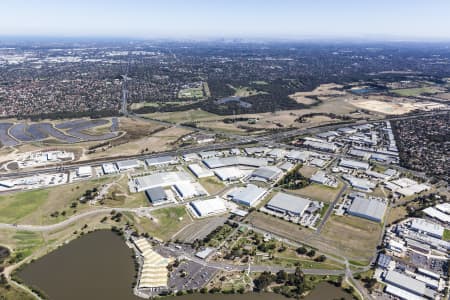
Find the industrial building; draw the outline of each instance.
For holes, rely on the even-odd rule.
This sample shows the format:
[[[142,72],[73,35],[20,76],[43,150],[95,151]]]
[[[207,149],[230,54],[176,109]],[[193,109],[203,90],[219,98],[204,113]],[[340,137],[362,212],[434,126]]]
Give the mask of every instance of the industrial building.
[[[339,165],[339,166],[353,169],[368,170],[369,168],[369,164],[366,162],[359,161],[342,158],[341,159]]]
[[[387,206],[384,202],[378,199],[374,198],[366,198],[361,196],[357,194],[353,196],[352,204],[347,211],[349,215],[351,215],[367,219],[373,221],[378,222],[382,222]]]
[[[166,187],[174,185],[181,182],[191,182],[191,177],[184,172],[179,171],[177,172],[165,172],[157,173],[140,177],[137,177],[132,180],[133,182],[135,191],[141,192],[154,187]]]
[[[388,285],[386,292],[393,294],[404,299],[426,299],[422,297],[425,297],[430,299],[434,299],[435,293],[434,291],[426,287],[426,284],[403,273],[391,270],[386,273],[384,280]],[[392,288],[388,288],[388,287],[392,286],[398,289]],[[421,298],[416,298],[418,296]]]
[[[289,171],[295,167],[296,166],[292,163],[287,161],[285,162],[284,162],[280,165],[279,166],[279,167],[281,170],[286,172]]]
[[[192,198],[206,195],[206,191],[202,188],[200,188],[200,186],[194,184],[188,181],[182,181],[175,183],[173,186],[177,193],[180,197],[182,199],[188,199]]]
[[[191,164],[189,165],[188,166],[189,170],[198,178],[201,178],[214,176],[214,172],[201,166],[198,164]]]
[[[316,173],[311,176],[310,180],[315,183],[325,185],[327,186],[336,188],[338,185],[338,184],[337,180],[333,177],[329,175],[325,172],[321,170],[318,170]]]
[[[266,208],[285,214],[293,216],[302,216],[312,203],[312,201],[308,199],[284,193],[279,192],[267,203]]]
[[[273,181],[277,179],[283,174],[282,170],[277,167],[273,166],[264,166],[266,167],[261,167],[252,172],[250,176],[250,180],[253,180],[265,182]]]
[[[133,169],[139,168],[140,166],[139,161],[134,159],[130,159],[132,160],[128,160],[118,161],[116,164],[118,169],[120,173],[121,172]]]
[[[79,177],[91,177],[92,175],[92,170],[91,166],[82,166],[77,169],[76,174]]]
[[[189,206],[190,205],[195,213],[196,217],[206,217],[226,213],[227,209],[224,202],[221,198],[217,197],[209,199],[205,200],[198,200],[190,202]]]
[[[369,180],[363,178],[359,178],[354,176],[345,174],[345,175],[342,176],[345,180],[349,182],[353,188],[364,191],[369,192],[373,190],[375,187],[377,185]]]
[[[303,144],[304,146],[309,147],[323,151],[336,152],[338,148],[334,143],[332,143],[319,139],[307,137],[303,139],[305,140]]]
[[[158,157],[147,159],[145,161],[148,167],[158,167],[170,165],[179,163],[178,162],[178,160],[176,157],[170,156],[161,156],[163,157]]]
[[[165,190],[161,187],[156,187],[149,189],[145,190],[145,193],[148,199],[153,205],[157,205],[163,203],[168,200],[167,194],[166,194]]]
[[[268,165],[268,160],[265,158],[260,158],[240,156],[230,156],[228,157],[215,157],[204,159],[203,158],[203,162],[208,168],[212,169],[224,167],[237,166],[260,167]]]
[[[118,172],[118,171],[114,164],[110,163],[105,163],[103,164],[102,165],[102,169],[103,173],[107,175],[112,174],[114,174]]]
[[[424,208],[423,212],[430,217],[440,221],[441,222],[448,224],[450,223],[450,215],[447,214],[439,210],[434,207],[429,207],[425,209]]]
[[[258,186],[251,184],[249,184],[245,187],[241,187],[236,189],[227,195],[233,200],[233,201],[237,203],[242,205],[252,207],[250,206],[255,206],[264,196],[267,192],[267,189],[258,187]]]
[[[225,181],[234,181],[238,180],[244,176],[244,174],[239,168],[235,167],[225,167],[221,168],[214,169],[214,173],[220,180]]]
[[[289,161],[299,162],[297,161],[305,162],[308,160],[311,154],[311,152],[307,151],[291,150],[285,155],[286,159],[291,160]]]
[[[410,225],[410,229],[439,239],[442,239],[444,232],[444,227],[438,224],[424,219],[414,218],[413,218]]]

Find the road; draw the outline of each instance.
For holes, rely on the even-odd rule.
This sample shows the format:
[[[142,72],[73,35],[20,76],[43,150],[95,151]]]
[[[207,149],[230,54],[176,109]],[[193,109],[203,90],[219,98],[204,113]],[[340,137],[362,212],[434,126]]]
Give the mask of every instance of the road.
[[[104,214],[108,214],[112,212],[121,212],[141,213],[141,214],[166,207],[172,207],[181,204],[172,203],[171,204],[158,206],[159,207],[151,207],[129,208],[100,208],[88,211],[72,216],[65,220],[59,223],[52,224],[46,225],[36,225],[18,224],[0,223],[0,229],[27,230],[25,231],[41,232],[52,231],[56,230],[61,229],[81,219],[88,217]]]
[[[218,144],[200,145],[199,146],[183,148],[179,150],[173,150],[151,154],[141,154],[109,158],[103,158],[95,160],[88,160],[80,162],[69,162],[63,165],[64,171],[75,170],[81,166],[91,166],[96,167],[100,166],[104,163],[112,162],[116,162],[123,159],[143,159],[160,157],[165,156],[176,156],[194,152],[198,152],[224,149],[241,146],[248,144],[274,145],[279,146],[279,141],[301,135],[314,134],[321,132],[338,129],[338,128],[369,123],[373,123],[390,120],[397,120],[408,119],[447,113],[449,111],[439,111],[437,112],[417,115],[398,117],[391,117],[379,120],[359,121],[342,124],[335,124],[305,129],[295,129],[287,131],[257,136],[240,136],[234,135],[232,136],[235,140]],[[59,168],[51,167],[41,168],[33,170],[17,170],[1,174],[1,179],[29,176],[60,171]],[[173,126],[175,124],[169,123]]]
[[[317,235],[321,233],[322,229],[326,222],[333,212],[333,210],[338,201],[340,200],[343,193],[347,190],[348,186],[347,181],[346,183],[343,179],[342,181],[343,185],[333,201],[330,205],[325,215],[322,219],[321,222],[317,228],[316,233]]]

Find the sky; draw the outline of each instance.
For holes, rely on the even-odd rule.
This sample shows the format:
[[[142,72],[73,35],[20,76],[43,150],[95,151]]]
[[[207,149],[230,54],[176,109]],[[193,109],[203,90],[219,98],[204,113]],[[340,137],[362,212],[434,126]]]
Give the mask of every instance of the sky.
[[[107,37],[150,38],[261,38],[287,39],[322,38],[349,38],[404,39],[416,40],[437,39],[450,40],[450,0],[215,0],[31,0],[0,0],[0,35],[7,36]]]

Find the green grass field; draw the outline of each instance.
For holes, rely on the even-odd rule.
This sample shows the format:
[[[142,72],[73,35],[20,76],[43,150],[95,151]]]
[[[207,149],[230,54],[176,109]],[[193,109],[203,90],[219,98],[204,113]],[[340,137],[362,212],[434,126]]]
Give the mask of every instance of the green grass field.
[[[450,230],[448,229],[444,229],[443,240],[448,241],[450,241]]]
[[[17,222],[24,217],[36,210],[42,205],[44,204],[48,197],[49,191],[47,190],[35,190],[33,191],[21,192],[19,193],[0,196],[0,222],[7,223],[12,223]]]
[[[178,94],[178,98],[183,99],[187,98],[188,99],[194,98],[195,99],[200,99],[204,97],[204,95],[202,87],[198,87],[200,88],[192,88],[184,89],[180,90]]]
[[[222,190],[225,186],[224,184],[215,177],[207,177],[205,178],[201,178],[199,179],[199,183],[207,190],[209,194],[214,194]]]
[[[43,245],[44,241],[42,237],[39,233],[24,231],[18,231],[13,237],[14,241],[15,239],[16,246],[13,252],[12,260],[17,262],[29,256],[38,248]]]
[[[419,96],[420,95],[426,93],[437,93],[437,90],[432,87],[421,87],[419,88],[399,89],[390,90],[390,92],[394,93],[400,96],[409,97]]]
[[[152,212],[152,216],[155,218],[154,222],[147,219],[141,219],[141,225],[143,229],[151,235],[164,240],[168,240],[178,231],[183,227],[192,222],[191,221],[188,215],[184,206],[178,206],[180,207],[167,208],[163,208]]]

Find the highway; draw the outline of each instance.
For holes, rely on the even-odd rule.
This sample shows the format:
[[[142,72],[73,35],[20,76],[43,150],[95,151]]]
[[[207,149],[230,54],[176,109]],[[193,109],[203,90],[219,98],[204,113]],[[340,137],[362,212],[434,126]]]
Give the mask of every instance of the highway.
[[[265,146],[272,145],[280,145],[280,141],[300,135],[314,134],[331,130],[335,130],[339,128],[369,123],[373,123],[390,120],[397,120],[408,119],[439,114],[449,113],[448,111],[440,111],[432,113],[399,117],[391,117],[380,120],[359,121],[342,124],[335,124],[305,129],[295,129],[287,131],[257,136],[231,136],[234,140],[218,144],[201,145],[192,147],[188,147],[177,150],[173,150],[149,154],[141,154],[126,156],[107,158],[66,163],[62,166],[62,170],[55,166],[24,171],[18,170],[2,173],[0,179],[14,178],[65,171],[71,171],[75,170],[81,166],[90,166],[97,167],[102,165],[103,163],[114,162],[125,159],[137,159],[144,160],[148,158],[152,158],[166,156],[176,156],[194,152],[199,152],[225,149],[235,147],[243,146],[247,144],[260,144]],[[169,123],[173,126],[175,124]]]

